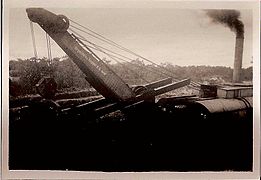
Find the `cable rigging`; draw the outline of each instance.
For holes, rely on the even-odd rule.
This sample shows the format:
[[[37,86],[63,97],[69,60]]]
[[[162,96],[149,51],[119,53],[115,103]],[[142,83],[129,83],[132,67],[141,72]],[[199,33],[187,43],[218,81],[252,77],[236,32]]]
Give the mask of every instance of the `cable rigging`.
[[[148,59],[143,57],[116,43],[95,32],[84,26],[83,26],[76,22],[70,19],[70,21],[83,28],[91,32],[91,33],[85,31],[81,29],[76,27],[77,26],[70,25],[71,27],[89,35],[104,42],[113,46],[124,51],[136,56],[164,70],[165,71],[169,72],[167,73],[166,73],[156,70],[161,73],[160,74],[164,75],[163,74],[171,77],[175,80],[180,80],[178,79],[173,77],[173,72],[172,72],[169,70]],[[112,51],[108,49],[91,42],[87,40],[81,36],[80,39],[96,47],[96,50],[100,51],[101,53],[100,49],[102,49],[111,53],[115,54],[113,55],[110,55],[111,57],[115,57],[118,59],[120,58],[116,56],[113,56],[116,55],[120,56],[126,59],[132,60],[134,60],[118,53]],[[198,89],[199,84],[195,82],[191,82],[191,87]],[[74,32],[76,35],[76,32],[70,28],[70,30]],[[95,49],[94,47],[90,46],[90,47]],[[120,59],[123,60],[121,57]],[[77,35],[79,35],[78,33]],[[124,61],[126,61],[125,59]],[[96,35],[93,35],[94,34]],[[97,48],[98,47],[100,48]],[[107,54],[108,56],[108,53]],[[170,73],[172,74],[169,74]]]
[[[140,65],[133,63],[130,62],[128,60],[133,61],[134,60],[130,58],[115,52],[103,47],[89,41],[83,37],[75,31],[71,29],[70,30],[77,35],[79,39],[88,43],[92,45],[93,45],[93,46],[90,46],[87,45],[89,48],[96,50],[100,52],[102,52],[107,55],[118,59],[127,63],[133,65],[140,67],[141,67]],[[151,70],[149,67],[146,66],[142,67],[151,72],[153,72],[161,76],[168,77],[169,77],[169,75],[163,72],[159,71],[156,69],[152,67],[151,66]],[[103,50],[107,51],[106,53],[102,50]],[[112,55],[113,53],[115,55]],[[99,49],[103,49],[101,50]],[[111,52],[112,54],[110,54]],[[127,60],[125,59],[129,59]],[[93,47],[94,46],[95,46],[95,47]],[[98,47],[96,48],[95,48],[96,47]]]
[[[147,70],[149,71],[165,77],[172,77],[174,81],[179,81],[180,79],[173,77],[173,72],[166,68],[140,55],[120,45],[113,41],[108,39],[101,35],[86,27],[81,25],[73,20],[69,19],[72,22],[80,27],[86,29],[84,30],[83,30],[73,25],[70,25],[70,27],[87,34],[93,37],[110,45],[130,54],[142,59],[143,60],[152,64],[154,66],[147,67],[146,65],[142,67]],[[135,63],[129,62],[135,60],[126,56],[103,47],[92,42],[88,40],[74,30],[70,28],[68,29],[78,36],[73,35],[78,39],[78,42],[90,52],[96,58],[101,61],[102,61],[97,55],[90,50],[90,48],[100,52],[106,55],[111,59],[115,61],[129,70],[142,80],[146,82],[150,82],[147,80],[120,61],[123,61],[129,64],[130,64],[141,67],[142,66],[140,65]],[[51,48],[50,37],[46,32],[47,50],[49,65],[52,64],[52,53]],[[35,41],[34,31],[33,26],[33,24],[30,20],[30,24],[33,44],[35,59],[37,59],[38,58]],[[190,87],[198,89],[199,84],[195,82],[191,82]],[[90,44],[91,45],[87,45],[80,41],[81,40],[86,42]],[[160,71],[158,68],[159,68],[165,71]]]
[[[101,52],[105,54],[110,57],[110,58],[114,60],[125,68],[129,70],[136,75],[141,79],[146,82],[148,83],[150,81],[147,81],[147,80],[143,78],[138,74],[130,68],[126,66],[123,63],[119,62],[116,58],[115,60],[116,56],[110,55],[112,54],[107,53],[102,50],[97,46],[93,43],[91,44],[95,47],[89,46],[87,45],[82,42],[79,38],[80,37],[76,37],[73,33],[72,35],[75,39],[76,38],[79,43],[83,46],[90,52],[90,49],[88,48],[91,48]],[[102,60],[91,51],[91,54],[95,55],[101,62]],[[83,37],[80,38],[83,39]]]
[[[163,75],[167,75],[165,76],[168,77],[168,75],[154,69],[154,71],[149,68],[146,66],[141,66],[137,64],[133,63],[132,63],[125,59],[128,59],[132,61],[134,60],[132,59],[127,57],[112,51],[96,44],[91,42],[87,40],[79,34],[73,30],[69,29],[78,36],[77,38],[83,41],[87,42],[92,45],[93,46],[91,46],[84,44],[86,46],[92,49],[96,50],[105,54],[112,59],[117,62],[125,66],[125,67],[133,72],[135,72],[120,62],[118,61],[120,60],[125,62],[131,65],[134,65],[138,67],[141,67],[151,72],[153,72],[161,76]],[[146,82],[148,82],[148,80],[142,79]],[[106,51],[108,52],[105,52]],[[114,54],[111,54],[112,53]]]
[[[152,62],[154,61],[148,60],[148,59],[141,56],[131,51],[126,48],[123,47],[112,41],[107,39],[107,38],[104,39],[96,36],[83,30],[72,25],[69,25],[73,28],[76,29],[93,37],[100,40],[113,46],[121,50],[129,53],[146,61],[160,68],[164,68],[162,66],[158,65],[159,64]],[[166,74],[169,76],[173,77],[173,75],[171,74]],[[169,71],[165,69],[163,69],[166,71]],[[103,37],[102,35],[101,37]]]
[[[146,58],[126,48],[122,46],[111,40],[110,40],[88,28],[70,19],[69,19],[70,21],[79,26],[91,32],[91,33],[85,31],[72,25],[69,25],[72,27],[93,37],[98,39],[109,44],[122,50],[138,57],[160,68],[169,73],[171,73],[167,75],[170,76],[173,78],[173,72],[172,72],[169,70]],[[191,82],[193,85],[198,86],[199,86],[199,84],[195,82]],[[93,35],[94,33],[96,35]],[[93,34],[91,34],[92,32]]]

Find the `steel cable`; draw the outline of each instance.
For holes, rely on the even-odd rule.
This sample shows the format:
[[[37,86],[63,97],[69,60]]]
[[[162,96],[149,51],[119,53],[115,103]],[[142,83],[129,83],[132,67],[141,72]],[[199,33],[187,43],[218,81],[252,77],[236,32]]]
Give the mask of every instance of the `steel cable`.
[[[115,52],[103,47],[89,41],[83,37],[73,30],[69,29],[78,36],[79,36],[81,37],[77,37],[80,39],[98,48],[91,47],[93,46],[87,46],[91,48],[99,51],[116,58],[128,63],[132,65],[134,65],[138,67],[142,67],[140,65],[133,63],[132,63],[128,61],[129,60],[132,61],[134,60],[130,58]],[[169,75],[155,69],[151,67],[151,69],[146,66],[144,66],[144,68],[151,72],[158,73],[156,74],[163,76],[161,75],[165,75],[165,77],[169,77]],[[97,48],[102,49],[109,52],[111,53],[106,53],[103,51],[98,50]],[[116,55],[109,54],[112,53]],[[127,59],[128,59],[128,60],[124,60]],[[126,58],[124,59],[122,58]],[[119,56],[121,57],[118,57]],[[154,70],[151,70],[152,69]]]
[[[138,57],[160,68],[169,73],[172,75],[164,73],[166,75],[171,77],[175,79],[173,76],[173,72],[172,72],[169,70],[146,58],[139,55],[124,47],[118,44],[113,41],[112,41],[97,33],[84,26],[83,26],[76,22],[70,19],[70,21],[87,30],[91,32],[91,33],[85,31],[72,25],[69,25],[72,27],[76,29],[93,37],[109,44],[122,50]],[[193,85],[195,87],[197,87],[201,85],[195,82],[191,81],[191,85]],[[89,41],[84,38],[85,41],[89,43],[91,42]],[[112,51],[111,52],[118,55],[120,54]],[[104,49],[108,50],[109,49],[103,48]],[[163,72],[159,71],[160,72],[163,74]],[[121,56],[123,56],[124,55],[119,55]],[[102,47],[100,46],[99,46],[100,48]],[[126,57],[125,55],[124,57]],[[130,59],[129,57],[128,59]],[[93,35],[94,34],[96,35]]]
[[[32,21],[30,21],[30,26],[32,38],[33,46],[34,54],[36,60],[38,58],[36,46],[35,39],[34,30]]]

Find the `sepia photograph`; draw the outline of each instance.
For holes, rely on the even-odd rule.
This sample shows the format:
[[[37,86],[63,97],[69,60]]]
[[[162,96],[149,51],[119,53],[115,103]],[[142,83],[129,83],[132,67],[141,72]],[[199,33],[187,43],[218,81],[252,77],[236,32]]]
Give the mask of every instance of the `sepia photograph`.
[[[74,1],[30,1],[20,2],[12,0],[3,2],[3,11],[2,100],[2,171],[5,179],[19,178],[46,179],[58,178],[115,179],[133,179],[140,178],[149,179],[200,178],[241,178],[258,179],[260,170],[260,128],[260,14],[259,1],[230,1],[226,2],[202,1],[183,2],[179,1]]]

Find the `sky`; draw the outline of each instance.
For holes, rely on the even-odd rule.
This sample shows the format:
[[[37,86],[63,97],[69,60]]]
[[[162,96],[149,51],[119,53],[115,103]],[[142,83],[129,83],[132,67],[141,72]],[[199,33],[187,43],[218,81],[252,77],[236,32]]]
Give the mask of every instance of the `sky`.
[[[47,8],[46,9],[57,14],[62,14],[75,21],[112,40],[136,53],[157,63],[170,63],[181,66],[196,65],[220,66],[233,67],[235,40],[235,34],[228,28],[220,24],[214,24],[206,15],[204,11],[200,9],[153,8],[148,8],[144,7],[138,8],[109,8]],[[10,10],[9,19],[9,51],[10,59],[25,58],[29,58],[34,56],[29,20],[27,16],[24,8],[14,8]],[[246,68],[252,65],[252,10],[240,10],[242,20],[245,26],[245,40],[242,66]],[[38,55],[40,57],[47,56],[45,33],[38,24],[34,24],[34,28]],[[52,52],[52,57],[60,57],[66,55],[56,44],[53,40],[51,40]],[[119,53],[123,53],[121,51],[106,45],[86,34],[82,34],[85,38],[89,40]],[[103,59],[103,54],[97,53]]]

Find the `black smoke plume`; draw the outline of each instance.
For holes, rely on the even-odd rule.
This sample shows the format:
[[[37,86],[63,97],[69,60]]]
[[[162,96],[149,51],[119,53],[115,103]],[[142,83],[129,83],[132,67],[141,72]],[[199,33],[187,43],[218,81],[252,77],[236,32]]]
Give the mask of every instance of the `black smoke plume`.
[[[206,14],[212,19],[212,22],[216,23],[220,23],[230,28],[231,30],[231,31],[235,32],[237,36],[242,37],[244,37],[244,25],[242,21],[240,19],[240,12],[235,10],[206,10]]]

